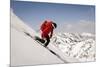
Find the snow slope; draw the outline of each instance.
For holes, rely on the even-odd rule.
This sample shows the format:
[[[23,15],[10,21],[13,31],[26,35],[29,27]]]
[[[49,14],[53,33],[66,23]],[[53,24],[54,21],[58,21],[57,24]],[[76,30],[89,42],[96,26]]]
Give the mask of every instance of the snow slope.
[[[48,46],[48,48],[52,50],[57,54],[60,56],[61,60],[56,56],[54,55],[31,38],[24,33],[26,32],[30,34],[30,35],[34,36],[38,35],[39,37],[39,34],[35,32],[36,31],[32,29],[19,18],[11,11],[11,66],[28,65],[46,64],[63,63],[64,63],[61,59],[65,61],[66,61],[66,63],[75,62],[80,62],[91,61],[95,61],[95,35],[94,35],[90,33],[63,33],[55,34],[51,40],[51,42]]]
[[[34,36],[35,35],[40,35],[38,34],[32,29],[28,26],[22,21],[11,11],[11,66],[26,65],[30,65],[45,64],[49,64],[60,63],[64,63],[61,59],[65,60],[67,63],[72,62],[80,62],[76,59],[71,57],[68,57],[66,53],[64,53],[58,49],[58,48],[51,44],[50,43],[48,47],[52,50],[56,52],[61,58],[60,60],[57,56],[54,55],[50,52],[35,41],[24,33],[24,32],[28,32],[29,34]]]
[[[35,31],[34,31],[25,24],[15,15],[13,14],[15,13],[11,12],[11,66],[26,65],[31,65],[44,64],[48,64],[59,63],[63,63],[61,60],[49,52],[48,50],[44,49],[44,47],[42,47],[34,41],[32,40],[34,39],[32,39],[26,35],[25,35],[23,31],[26,31],[33,35],[36,34]]]

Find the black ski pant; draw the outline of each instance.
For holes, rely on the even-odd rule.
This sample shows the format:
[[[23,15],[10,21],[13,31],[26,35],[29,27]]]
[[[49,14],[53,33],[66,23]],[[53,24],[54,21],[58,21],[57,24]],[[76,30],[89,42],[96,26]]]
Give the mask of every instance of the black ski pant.
[[[47,47],[50,41],[50,37],[48,36],[46,36],[45,38],[46,40],[46,44],[45,42],[44,46]]]
[[[50,37],[48,35],[45,37],[46,41],[44,39],[40,39],[40,38],[36,37],[36,40],[40,41],[41,43],[45,43],[44,45],[44,47],[47,47],[50,41]],[[46,43],[45,42],[46,42]]]

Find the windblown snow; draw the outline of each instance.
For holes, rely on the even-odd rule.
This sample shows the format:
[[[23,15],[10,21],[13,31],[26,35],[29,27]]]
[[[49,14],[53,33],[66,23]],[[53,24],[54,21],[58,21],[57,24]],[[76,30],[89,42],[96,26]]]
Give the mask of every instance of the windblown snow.
[[[56,56],[51,53],[46,49],[39,44],[34,40],[25,34],[25,32],[27,32],[31,35],[34,36],[38,36],[40,35],[36,33],[35,30],[32,29],[20,19],[11,11],[11,66],[25,65],[29,65],[46,64],[63,63],[65,63]],[[48,47],[52,50],[56,52],[59,56],[67,62],[69,63],[72,62],[79,62],[90,61],[94,61],[95,59],[95,35],[94,35],[90,33],[84,33],[80,34],[76,33],[58,33],[60,34],[55,34],[51,40],[51,42]]]

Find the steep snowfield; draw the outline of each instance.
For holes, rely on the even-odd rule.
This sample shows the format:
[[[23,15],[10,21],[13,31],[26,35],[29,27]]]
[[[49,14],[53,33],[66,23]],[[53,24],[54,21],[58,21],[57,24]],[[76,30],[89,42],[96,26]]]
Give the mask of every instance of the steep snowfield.
[[[45,64],[50,64],[59,63],[63,63],[67,62],[65,63],[74,62],[80,62],[76,59],[71,57],[68,57],[66,53],[64,53],[58,49],[58,48],[51,44],[50,43],[48,47],[60,56],[60,58],[56,56],[42,46],[35,41],[33,41],[35,40],[29,37],[29,36],[25,34],[25,32],[29,33],[31,36],[35,36],[38,35],[39,37],[39,34],[38,34],[32,29],[28,26],[22,21],[12,12],[11,13],[11,66],[26,65],[30,65]],[[62,59],[64,60],[61,60]]]
[[[41,46],[28,36],[24,34],[24,31],[26,31],[33,35],[36,34],[35,31],[30,28],[25,24],[16,16],[12,13],[14,12],[11,12],[11,66],[24,65],[31,65],[44,64],[48,64],[59,63],[63,63],[61,60],[54,55],[52,54],[47,50],[43,47]]]
[[[79,33],[62,33],[54,35],[52,39],[51,38],[51,42],[48,47],[56,53],[62,58],[60,59],[58,57],[54,55],[50,52],[35,41],[24,33],[26,32],[33,36],[37,36],[38,35],[39,37],[39,34],[38,34],[32,29],[28,26],[22,21],[12,12],[11,13],[11,66],[25,65],[29,65],[46,64],[63,63],[65,63],[61,60],[62,59],[68,63],[73,62],[79,62],[90,61],[94,61],[95,59],[95,36],[93,34],[87,33],[77,34]]]
[[[95,39],[95,35],[90,33],[58,33],[60,34],[56,34],[52,39],[52,45],[53,43],[55,47],[56,46],[58,48],[60,48],[58,49],[67,54],[67,56],[74,57],[72,58],[77,58],[80,62],[91,61],[95,61],[95,46],[96,48]]]

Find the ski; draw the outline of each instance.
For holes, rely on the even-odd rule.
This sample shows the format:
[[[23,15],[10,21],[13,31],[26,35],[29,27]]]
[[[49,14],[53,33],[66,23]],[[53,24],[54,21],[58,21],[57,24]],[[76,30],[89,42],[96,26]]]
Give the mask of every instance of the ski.
[[[41,42],[35,40],[29,33],[25,32],[24,31],[25,34],[33,39],[37,42],[43,47],[45,48],[51,53],[57,57],[62,61],[65,63],[67,63],[67,61],[63,59],[56,53],[52,50],[47,47],[45,47],[41,44],[43,43],[39,43]]]

